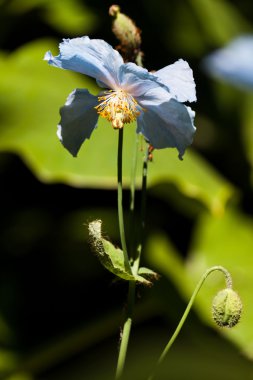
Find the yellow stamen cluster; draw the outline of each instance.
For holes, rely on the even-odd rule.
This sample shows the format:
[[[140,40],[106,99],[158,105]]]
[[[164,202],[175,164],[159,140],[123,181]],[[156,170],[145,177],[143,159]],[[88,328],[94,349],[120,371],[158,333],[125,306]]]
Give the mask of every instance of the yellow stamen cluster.
[[[98,97],[99,103],[95,108],[101,117],[105,118],[112,123],[113,128],[118,129],[122,128],[125,123],[129,123],[134,121],[139,116],[142,109],[138,104],[136,100],[129,94],[120,88],[119,90],[114,90],[106,91],[103,96]]]

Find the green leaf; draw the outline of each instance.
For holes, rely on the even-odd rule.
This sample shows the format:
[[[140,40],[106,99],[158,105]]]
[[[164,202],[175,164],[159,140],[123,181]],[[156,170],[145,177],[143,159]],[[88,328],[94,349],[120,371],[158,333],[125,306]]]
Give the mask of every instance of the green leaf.
[[[234,188],[213,168],[202,158],[192,150],[188,150],[185,155],[183,161],[179,160],[176,153],[173,149],[165,149],[154,152],[154,163],[149,166],[149,185],[152,186],[163,183],[173,183],[180,192],[189,198],[198,200],[207,207],[208,207],[211,212],[218,215],[223,213],[225,207],[227,202],[236,192]],[[161,189],[164,194],[163,189],[157,188],[158,194]],[[167,198],[169,195],[167,189]]]
[[[200,218],[194,235],[192,248],[185,263],[178,254],[165,237],[157,236],[152,238],[148,246],[148,252],[149,262],[162,274],[169,277],[175,284],[187,302],[200,278],[207,269],[215,265],[220,265],[224,267],[231,273],[233,280],[233,286],[239,295],[243,303],[243,311],[240,323],[234,328],[229,330],[223,329],[218,331],[238,346],[248,357],[253,358],[253,332],[252,328],[253,310],[252,298],[253,288],[253,278],[252,274],[253,262],[253,258],[252,254],[253,250],[253,219],[243,214],[239,211],[235,209],[228,209],[224,215],[219,217],[215,217],[209,214],[205,214]],[[201,289],[195,302],[195,309],[203,320],[208,324],[215,328],[215,326],[211,318],[211,304],[214,296],[219,290],[223,289],[225,284],[224,277],[221,273],[216,272],[209,276],[205,284]],[[153,254],[155,248],[156,255]]]
[[[136,281],[146,285],[151,285],[150,281],[139,275],[134,275],[129,271],[125,261],[123,252],[120,248],[116,248],[112,243],[105,239],[101,235],[101,230],[102,220],[95,220],[89,224],[89,233],[91,238],[91,242],[94,250],[98,257],[102,265],[108,270],[118,277],[125,280],[130,281]]]
[[[189,0],[189,4],[190,3],[198,19],[199,24],[201,25],[201,29],[204,35],[210,43],[220,45],[224,44],[237,35],[250,30],[250,26],[240,13],[238,10],[238,8],[226,0]]]
[[[17,365],[19,359],[17,354],[13,351],[5,349],[0,349],[0,372],[1,376],[3,373],[9,373],[15,369]]]
[[[29,373],[23,372],[18,372],[5,378],[5,380],[33,380],[33,376]]]
[[[44,18],[45,22],[49,24],[54,28],[58,30],[62,33],[65,33],[69,35],[87,34],[91,32],[99,21],[95,14],[82,2],[79,0],[64,0],[64,4],[61,0],[10,0],[8,6],[9,12],[20,13],[18,14],[28,12],[35,8],[42,8],[40,15]]]
[[[99,257],[101,262],[106,268],[117,276],[129,281],[134,280],[134,278],[130,272],[129,273],[125,265],[123,252],[121,249],[114,247],[112,243],[105,239],[101,238],[101,240],[103,248],[101,251],[97,249],[98,258]]]
[[[154,271],[148,268],[144,267],[140,267],[138,271],[138,274],[149,280],[153,281],[159,279],[159,275]]]

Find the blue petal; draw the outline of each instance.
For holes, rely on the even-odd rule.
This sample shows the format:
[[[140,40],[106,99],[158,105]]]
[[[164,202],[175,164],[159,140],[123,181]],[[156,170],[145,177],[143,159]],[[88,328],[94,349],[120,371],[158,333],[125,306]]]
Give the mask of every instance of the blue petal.
[[[138,125],[137,128],[137,132],[142,134],[154,148],[159,149],[171,147],[176,147],[179,153],[179,157],[182,158],[186,148],[192,143],[194,133],[196,129],[193,124],[194,113],[190,108],[185,106],[172,98],[159,104],[154,101],[152,101],[151,96],[148,102],[142,100],[142,104],[146,104],[145,111],[141,114],[137,120]]]
[[[215,77],[219,78],[241,87],[245,87],[251,89],[253,88],[253,35],[247,35],[239,37],[234,40],[224,48],[216,51],[208,56],[204,59],[203,64],[205,68],[209,73]]]
[[[187,62],[181,59],[171,65],[169,65],[157,71],[153,74],[158,77],[161,83],[168,87],[171,94],[174,98],[181,102],[185,102],[187,101],[191,102],[196,101],[196,95],[195,84],[192,71]]]
[[[123,62],[121,55],[103,40],[91,39],[87,36],[84,37],[69,39],[64,39],[63,42],[59,45],[60,53],[59,55],[55,57],[49,52],[46,53],[44,58],[50,65],[65,69],[71,70],[77,72],[87,75],[96,79],[101,86],[114,89],[118,85],[118,80],[117,78],[119,69]]]
[[[119,77],[120,87],[122,88],[134,97],[138,97],[144,95],[145,93],[153,88],[156,88],[162,86],[157,82],[157,78],[152,74],[148,72],[148,70],[130,62],[121,66],[119,72]]]
[[[76,156],[81,146],[85,139],[90,138],[91,133],[96,127],[97,122],[98,118],[98,114],[94,108],[98,103],[97,98],[89,93],[88,90],[76,89],[69,96],[64,106],[60,110],[61,119],[58,128],[57,134],[63,145],[73,156]]]

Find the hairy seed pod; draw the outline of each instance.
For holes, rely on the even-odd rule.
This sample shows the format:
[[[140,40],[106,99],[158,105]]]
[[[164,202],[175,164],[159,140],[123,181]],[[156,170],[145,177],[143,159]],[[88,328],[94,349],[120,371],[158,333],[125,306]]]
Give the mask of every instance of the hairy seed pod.
[[[218,292],[216,296],[214,297],[212,307],[212,315],[214,320],[219,327],[228,327],[230,328],[235,326],[239,322],[242,310],[242,303],[240,298],[238,294],[234,290],[230,288],[226,288]]]

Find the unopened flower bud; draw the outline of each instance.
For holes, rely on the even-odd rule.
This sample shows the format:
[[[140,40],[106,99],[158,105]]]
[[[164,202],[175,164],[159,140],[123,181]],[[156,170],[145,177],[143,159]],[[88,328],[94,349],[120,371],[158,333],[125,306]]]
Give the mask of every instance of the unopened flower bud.
[[[238,294],[231,288],[227,288],[220,291],[216,295],[213,300],[212,311],[213,318],[216,323],[219,327],[231,327],[235,326],[239,322],[242,310],[242,303],[240,298]]]
[[[120,7],[117,5],[112,5],[109,10],[109,14],[113,17],[112,31],[120,42],[120,46],[118,47],[121,51],[126,61],[130,60],[135,61],[137,57],[141,60],[142,53],[140,52],[141,38],[141,32],[139,28],[134,23],[131,18],[120,12]]]

